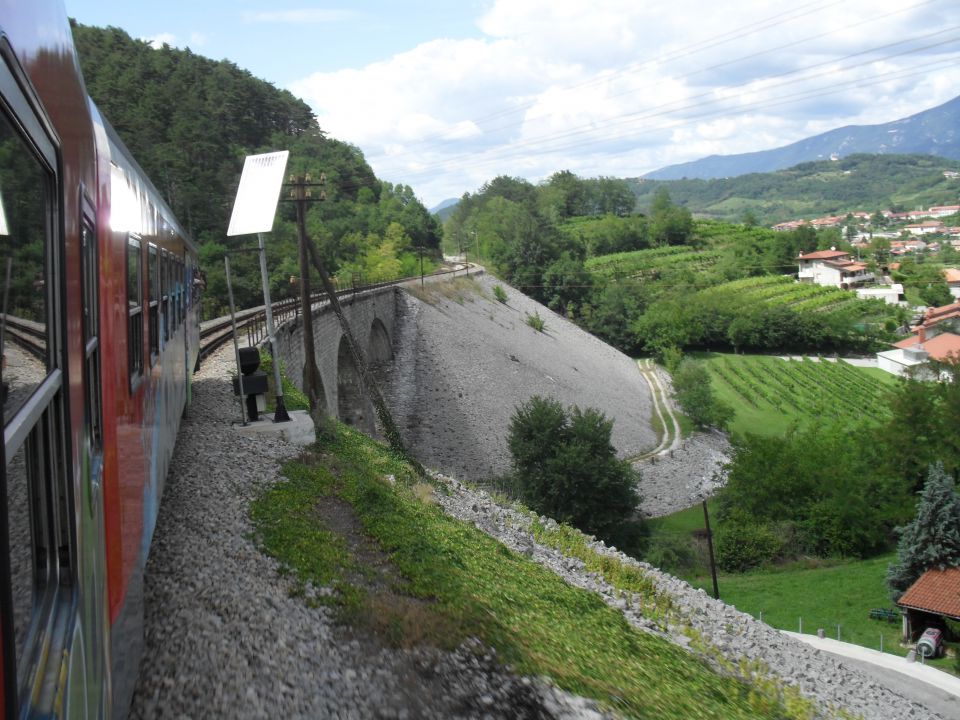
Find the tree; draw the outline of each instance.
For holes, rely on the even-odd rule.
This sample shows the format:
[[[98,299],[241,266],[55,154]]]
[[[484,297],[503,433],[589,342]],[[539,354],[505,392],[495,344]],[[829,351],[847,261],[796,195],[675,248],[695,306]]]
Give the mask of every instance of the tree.
[[[534,396],[517,407],[510,421],[508,443],[512,457],[514,474],[522,500],[536,511],[623,546],[628,527],[640,500],[636,487],[639,477],[628,461],[618,459],[610,440],[613,422],[596,409],[572,406],[568,411],[555,399]]]
[[[702,362],[687,358],[682,361],[673,377],[673,384],[676,398],[683,412],[700,428],[712,427],[725,428],[733,414],[732,408],[716,398],[713,392],[708,371]]]
[[[929,284],[920,290],[920,297],[928,306],[939,307],[953,303],[954,299],[946,282],[942,281],[938,281]]]
[[[895,602],[926,571],[933,568],[941,569],[960,566],[960,497],[957,493],[956,484],[940,463],[930,465],[928,476],[918,503],[916,516],[909,525],[899,529],[900,539],[897,550],[898,562],[888,568],[887,583]]]

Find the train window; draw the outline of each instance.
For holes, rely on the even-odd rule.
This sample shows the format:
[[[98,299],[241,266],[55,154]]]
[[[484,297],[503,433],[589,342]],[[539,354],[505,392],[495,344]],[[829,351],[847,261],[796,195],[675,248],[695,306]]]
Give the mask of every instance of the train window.
[[[151,243],[148,248],[148,268],[147,281],[149,305],[149,348],[151,364],[155,363],[159,353],[159,309],[160,269],[158,255],[158,248]]]
[[[54,220],[58,212],[55,199],[57,158],[54,145],[44,131],[6,65],[0,61],[0,304],[0,403],[3,411],[4,459],[0,481],[0,529],[3,552],[0,562],[0,595],[4,670],[17,681],[4,689],[9,708],[35,688],[45,659],[54,656],[57,648],[51,642],[57,611],[70,591],[70,541],[63,377],[61,354],[62,319],[59,313],[60,263]]]
[[[178,262],[179,278],[179,299],[180,321],[181,323],[185,321],[186,315],[186,307],[188,299],[185,283],[186,279],[185,266],[182,260]]]
[[[170,337],[172,319],[170,311],[170,253],[164,249],[162,259],[162,312],[164,328],[163,333],[164,340],[168,341]]]
[[[98,304],[98,257],[96,236],[91,222],[85,217],[81,231],[82,278],[83,285],[84,367],[86,401],[85,405],[86,423],[89,429],[92,452],[98,454],[102,446],[102,413],[100,379],[99,325]]]
[[[128,238],[127,252],[127,289],[128,311],[128,350],[129,372],[132,386],[142,375],[144,366],[143,361],[143,318],[141,268],[141,244],[139,238],[132,235]]]

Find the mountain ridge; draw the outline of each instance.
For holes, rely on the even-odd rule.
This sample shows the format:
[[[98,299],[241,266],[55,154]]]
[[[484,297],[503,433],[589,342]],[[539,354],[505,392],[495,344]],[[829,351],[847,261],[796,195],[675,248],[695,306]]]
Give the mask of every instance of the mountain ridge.
[[[652,180],[711,179],[734,177],[754,172],[774,172],[805,162],[828,159],[835,155],[844,156],[863,153],[880,154],[927,154],[952,159],[960,159],[960,95],[942,104],[894,121],[873,125],[847,125],[773,149],[728,155],[713,155],[693,161],[667,166],[646,174],[642,178]]]

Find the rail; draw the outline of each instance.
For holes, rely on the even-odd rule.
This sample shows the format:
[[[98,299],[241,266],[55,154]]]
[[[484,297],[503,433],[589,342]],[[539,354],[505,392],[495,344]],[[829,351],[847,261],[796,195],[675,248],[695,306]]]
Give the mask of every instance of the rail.
[[[232,323],[229,315],[201,323],[200,338],[200,356],[203,360],[232,337]],[[256,345],[266,337],[265,306],[261,306],[236,312],[237,331],[246,333],[249,346]],[[417,275],[369,284],[355,284],[349,288],[338,290],[336,294],[338,298],[348,297],[383,288],[399,285],[421,278]],[[298,298],[289,298],[272,304],[274,322],[278,326],[290,319],[300,315],[300,302]],[[471,263],[460,263],[453,268],[437,270],[423,277],[436,277],[446,275],[454,275],[458,272],[469,271]],[[311,308],[326,302],[326,292],[320,291],[311,296]]]
[[[42,360],[46,358],[46,326],[42,323],[28,320],[11,315],[8,315],[1,320],[5,325],[4,332],[5,340],[15,344],[36,357]]]

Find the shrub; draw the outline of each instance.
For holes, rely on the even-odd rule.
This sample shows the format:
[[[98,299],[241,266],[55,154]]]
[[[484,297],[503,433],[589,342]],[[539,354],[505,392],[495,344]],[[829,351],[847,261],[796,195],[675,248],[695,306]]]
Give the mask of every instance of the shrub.
[[[644,560],[653,566],[673,574],[682,575],[687,573],[694,568],[696,556],[690,535],[669,535],[653,536],[644,554]]]
[[[508,299],[508,295],[501,285],[498,284],[493,287],[493,293],[496,299],[501,303],[506,304]]]
[[[770,562],[777,558],[780,552],[781,544],[777,534],[768,526],[742,519],[731,519],[718,528],[715,540],[716,561],[719,567],[728,572],[743,572]]]
[[[698,428],[715,427],[722,429],[726,427],[733,415],[733,409],[718,399],[713,392],[708,371],[702,361],[687,358],[682,360],[672,378],[676,398],[682,410]]]
[[[517,407],[511,419],[508,438],[518,490],[524,502],[534,510],[626,548],[640,543],[642,525],[631,521],[640,499],[636,490],[638,475],[627,461],[618,459],[610,440],[613,423],[597,410],[589,408],[582,411],[575,406],[566,411],[557,400],[536,396]]]
[[[683,359],[683,354],[681,350],[674,346],[667,346],[662,349],[660,356],[664,366],[668,372],[672,375],[677,372]]]
[[[526,314],[526,323],[538,332],[544,332],[546,327],[545,320],[540,316],[538,311],[535,311],[534,315]]]

